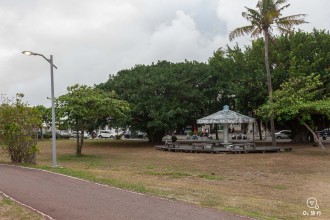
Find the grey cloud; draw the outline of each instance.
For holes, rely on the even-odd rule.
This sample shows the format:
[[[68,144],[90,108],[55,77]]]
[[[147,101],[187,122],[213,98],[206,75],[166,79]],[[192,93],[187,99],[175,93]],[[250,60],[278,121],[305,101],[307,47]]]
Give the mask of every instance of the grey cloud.
[[[255,7],[254,1],[237,0],[233,1],[223,0],[158,0],[100,0],[96,1],[78,0],[60,0],[56,1],[46,0],[0,0],[0,19],[3,23],[0,27],[0,42],[1,46],[0,55],[0,92],[12,97],[17,92],[23,92],[26,96],[26,100],[33,105],[39,104],[50,105],[48,98],[50,94],[49,64],[40,57],[26,57],[21,54],[21,50],[29,50],[41,53],[48,57],[54,54],[54,62],[60,68],[55,73],[55,96],[66,93],[66,87],[77,83],[91,85],[106,81],[109,74],[114,74],[121,69],[130,68],[136,64],[148,64],[164,59],[174,62],[178,62],[186,59],[191,60],[206,61],[216,49],[230,43],[228,39],[228,32],[234,28],[246,24],[241,15],[245,5]],[[313,23],[302,27],[309,30],[313,27],[329,29],[328,13],[324,9],[330,8],[328,0],[318,0],[317,5],[313,2],[304,2],[297,0],[291,0],[292,5],[290,10],[295,13],[305,13],[309,14],[308,20]],[[241,44],[249,43],[250,37],[236,39]]]

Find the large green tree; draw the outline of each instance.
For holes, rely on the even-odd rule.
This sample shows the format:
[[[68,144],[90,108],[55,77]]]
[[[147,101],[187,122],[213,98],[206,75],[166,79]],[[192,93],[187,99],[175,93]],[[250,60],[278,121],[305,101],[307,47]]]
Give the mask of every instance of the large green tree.
[[[63,95],[56,99],[57,109],[59,116],[74,128],[77,132],[78,135],[79,131],[81,136],[77,135],[77,148],[76,153],[78,157],[82,154],[82,150],[84,137],[84,132],[92,126],[97,126],[99,120],[105,120],[110,118],[114,118],[125,117],[129,110],[129,106],[127,102],[117,99],[115,92],[106,92],[102,90],[84,85],[79,85],[77,84],[67,88],[68,92],[67,94]]]
[[[273,86],[275,90],[288,78],[302,75],[306,76],[315,73],[319,74],[323,83],[325,88],[323,94],[330,93],[330,36],[329,31],[319,30],[314,30],[311,32],[298,31],[289,35],[283,35],[276,38],[276,44],[271,45],[271,49],[273,52],[270,57],[270,64],[275,67],[273,70],[272,75],[274,79]]]
[[[274,92],[274,98],[273,103],[269,101],[258,109],[258,113],[263,116],[268,118],[273,115],[279,120],[286,121],[296,119],[312,133],[314,138],[318,144],[324,150],[325,150],[324,146],[315,132],[315,126],[311,116],[314,114],[322,114],[326,115],[330,118],[330,97],[323,95],[323,84],[320,80],[320,76],[313,74],[309,76],[302,76],[290,78],[288,81],[282,84],[280,89]]]
[[[298,31],[290,35],[283,35],[276,38],[276,44],[271,45],[271,49],[273,52],[270,57],[271,65],[275,67],[272,72],[273,80],[273,87],[275,90],[280,88],[280,84],[286,82],[288,78],[291,78],[316,74],[320,75],[320,81],[323,83],[321,92],[324,96],[328,96],[330,92],[330,35],[328,31],[320,30],[314,30],[311,32]],[[285,125],[285,127],[290,127],[291,130],[295,131],[295,135],[292,141],[299,142],[304,142],[312,140],[311,133],[307,130],[305,126],[301,126],[299,122],[295,120],[282,122],[278,120],[277,121],[281,124]],[[329,121],[325,115],[317,114],[313,114],[313,120],[318,128],[319,129],[329,125]]]
[[[192,62],[172,63],[165,61],[159,61],[158,63],[150,65],[138,65],[130,69],[119,71],[117,75],[112,77],[105,83],[98,86],[107,91],[116,91],[120,98],[129,102],[131,106],[131,118],[130,125],[133,130],[140,130],[146,132],[151,143],[160,143],[167,131],[181,130],[184,126],[188,124],[192,125],[196,124],[196,119],[218,110],[217,97],[218,94],[214,88],[214,77],[212,72],[208,65],[204,63]]]
[[[229,39],[232,40],[236,37],[241,36],[245,34],[251,34],[252,37],[257,37],[263,35],[265,45],[264,46],[264,54],[266,71],[266,75],[270,102],[272,101],[273,97],[272,81],[270,72],[269,55],[269,44],[272,37],[272,31],[274,27],[281,33],[290,33],[292,30],[292,26],[306,23],[304,19],[305,14],[300,14],[282,17],[282,11],[286,8],[290,6],[290,4],[286,4],[288,0],[259,0],[256,6],[258,8],[253,9],[246,7],[247,11],[242,13],[242,16],[252,24],[234,29],[229,35]],[[275,133],[274,118],[270,117],[271,126],[272,146],[276,145],[275,137]]]

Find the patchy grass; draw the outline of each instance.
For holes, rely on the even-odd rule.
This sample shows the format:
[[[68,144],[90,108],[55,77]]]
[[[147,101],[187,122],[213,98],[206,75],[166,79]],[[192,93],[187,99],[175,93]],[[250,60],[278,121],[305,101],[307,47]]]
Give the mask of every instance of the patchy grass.
[[[198,175],[199,177],[204,179],[211,180],[224,180],[224,178],[216,175],[213,173],[209,174],[202,174]]]
[[[166,176],[172,178],[181,178],[185,177],[192,176],[190,173],[174,171],[165,171],[161,172],[157,171],[146,171],[142,173],[148,175],[162,176]]]
[[[41,216],[34,212],[28,209],[17,204],[13,201],[11,199],[7,198],[0,194],[0,219],[13,220],[39,220],[43,219],[42,216]]]
[[[276,185],[272,187],[275,189],[282,190],[286,190],[289,188],[287,186],[281,185]]]
[[[292,152],[261,154],[200,154],[167,152],[154,150],[153,146],[143,141],[87,140],[83,150],[84,155],[80,157],[75,157],[75,141],[69,140],[61,140],[57,142],[58,156],[58,163],[64,168],[51,168],[51,141],[40,141],[41,152],[37,157],[38,164],[36,167],[121,188],[157,196],[188,202],[205,207],[209,207],[259,219],[330,219],[330,153],[325,153],[310,145],[298,145],[288,144],[294,148]],[[317,198],[322,214],[315,218],[303,216],[303,211],[313,211],[306,206],[306,200],[310,197]],[[0,162],[10,162],[4,155],[0,153]],[[326,147],[329,148],[329,144],[325,143]]]

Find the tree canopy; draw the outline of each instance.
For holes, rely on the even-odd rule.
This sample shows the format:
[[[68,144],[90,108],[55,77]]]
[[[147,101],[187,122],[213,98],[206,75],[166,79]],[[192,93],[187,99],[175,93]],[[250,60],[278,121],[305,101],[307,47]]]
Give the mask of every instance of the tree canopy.
[[[110,78],[106,83],[99,85],[99,87],[107,91],[116,91],[120,98],[127,101],[131,104],[131,129],[140,130],[147,133],[150,141],[154,143],[159,143],[167,131],[183,128],[186,124],[195,125],[197,118],[214,111],[218,110],[217,101],[218,92],[217,88],[214,84],[216,78],[207,64],[194,61],[174,64],[166,61],[160,61],[156,64],[148,65],[137,65],[131,69],[119,71],[117,75]]]
[[[274,92],[274,98],[273,103],[269,101],[258,109],[258,114],[267,117],[274,115],[278,120],[285,121],[291,120],[296,118],[303,125],[313,134],[315,140],[318,140],[319,145],[324,149],[324,147],[315,133],[315,128],[314,124],[312,120],[312,114],[324,114],[330,117],[330,97],[322,96],[323,85],[320,80],[320,76],[313,74],[309,76],[302,76],[291,78],[286,82],[282,84],[280,89]]]
[[[91,129],[95,129],[99,126],[99,121],[103,121],[110,118],[125,117],[129,110],[129,106],[127,102],[117,99],[115,92],[106,92],[102,90],[84,85],[79,85],[77,84],[68,88],[68,93],[59,97],[56,99],[57,109],[57,113],[61,119],[65,120],[69,125],[77,131],[77,134],[80,132],[80,138],[78,134],[77,136],[77,155],[81,155],[83,143],[83,135],[86,130]]]

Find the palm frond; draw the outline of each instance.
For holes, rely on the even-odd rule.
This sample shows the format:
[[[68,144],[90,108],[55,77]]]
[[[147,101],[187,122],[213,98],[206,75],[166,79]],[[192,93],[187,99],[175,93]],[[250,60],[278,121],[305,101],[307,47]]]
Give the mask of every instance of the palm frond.
[[[253,9],[251,9],[247,7],[245,7],[247,10],[247,12],[242,12],[242,17],[244,18],[250,22],[257,21],[255,20],[260,20],[260,16],[259,12]]]
[[[279,18],[275,21],[276,25],[281,27],[284,28],[290,28],[296,25],[304,24],[309,22],[305,21],[303,17],[307,16],[303,14],[298,14],[300,15],[293,15],[285,17]]]
[[[274,4],[275,9],[280,12],[284,10],[284,9],[289,7],[290,5],[291,4],[287,4],[286,5],[287,0],[277,0]],[[285,4],[284,6],[281,5]]]
[[[304,24],[305,23],[309,23],[303,20],[305,19],[304,18],[308,15],[304,14],[299,14],[295,15],[292,15],[284,17],[282,17],[278,18],[278,21],[281,22],[287,20],[287,21],[292,20],[292,21],[297,20],[299,20],[304,21]]]
[[[245,26],[234,29],[231,33],[230,31],[229,38],[231,42],[234,38],[245,35],[245,34],[249,34],[254,31],[255,27],[256,26],[250,25],[246,26]]]
[[[284,4],[289,0],[278,0],[273,4],[277,5],[281,5]]]
[[[286,4],[288,5],[285,5],[277,9],[279,12],[283,11],[284,9],[289,7],[291,4]]]
[[[293,32],[290,28],[282,27],[280,26],[276,26],[276,27],[279,31],[281,34],[289,34]]]
[[[245,34],[251,34],[252,37],[256,37],[260,35],[264,32],[269,32],[271,35],[272,28],[276,28],[282,33],[289,33],[292,27],[296,25],[307,23],[304,19],[306,15],[304,14],[300,14],[283,17],[282,16],[281,12],[290,6],[290,4],[287,4],[288,0],[258,0],[258,2],[255,9],[245,7],[246,11],[242,13],[243,17],[250,22],[250,25],[238,28],[237,28],[228,35],[231,42],[235,37],[242,36]]]
[[[261,35],[263,30],[261,28],[257,27],[252,31],[251,36],[256,38],[260,35]]]

